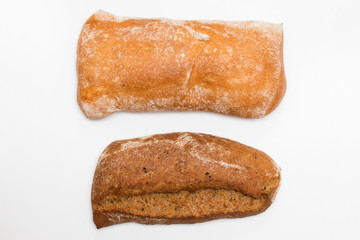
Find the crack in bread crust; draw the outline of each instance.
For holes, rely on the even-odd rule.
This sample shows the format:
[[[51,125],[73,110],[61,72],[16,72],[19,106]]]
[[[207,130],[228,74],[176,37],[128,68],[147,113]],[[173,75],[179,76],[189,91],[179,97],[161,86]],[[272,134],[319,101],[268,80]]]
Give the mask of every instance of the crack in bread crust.
[[[98,229],[109,226],[129,222],[133,222],[150,225],[157,224],[192,224],[215,220],[219,219],[230,218],[239,218],[251,216],[259,214],[265,211],[271,204],[271,199],[275,193],[275,192],[268,196],[264,196],[264,203],[261,208],[255,211],[247,211],[226,213],[222,213],[204,216],[198,217],[191,216],[189,217],[179,217],[175,218],[161,217],[154,217],[140,216],[123,212],[117,210],[109,211],[105,211],[93,210],[93,219],[95,224]]]
[[[263,195],[259,198],[255,198],[245,195],[238,191],[234,190],[212,189],[202,189],[192,192],[186,191],[182,191],[175,193],[157,193],[133,196],[107,196],[104,200],[93,207],[99,211],[118,211],[139,216],[157,218],[175,218],[202,217],[224,213],[229,214],[237,212],[246,212],[259,210],[264,204],[266,200]]]

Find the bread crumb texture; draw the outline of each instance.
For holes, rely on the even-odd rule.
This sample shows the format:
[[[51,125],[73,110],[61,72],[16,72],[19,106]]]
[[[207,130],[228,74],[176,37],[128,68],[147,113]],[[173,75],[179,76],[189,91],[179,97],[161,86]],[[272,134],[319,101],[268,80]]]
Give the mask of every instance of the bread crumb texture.
[[[148,224],[195,223],[220,218],[242,217],[260,213],[270,206],[280,182],[280,169],[269,156],[260,151],[234,141],[206,134],[192,133],[170,133],[113,142],[104,150],[99,159],[94,177],[92,191],[92,205],[94,216],[94,221],[98,228],[124,222],[133,221]]]
[[[282,47],[282,25],[256,21],[235,22],[217,21],[189,21],[161,19],[121,18],[103,11],[98,11],[87,20],[83,27],[78,41],[77,58],[78,90],[78,103],[85,115],[91,119],[99,119],[118,111],[138,112],[143,111],[207,111],[249,118],[260,118],[271,112],[280,102],[284,94],[286,82],[284,73]]]
[[[231,213],[254,211],[260,210],[264,203],[265,199],[264,197],[254,198],[247,196],[236,190],[208,189],[202,189],[191,192],[187,191],[182,191],[174,193],[158,193],[130,196],[110,196],[104,199],[103,202],[94,207],[98,211],[112,211],[114,210],[140,216],[160,218],[178,218],[199,217],[224,213],[228,214]]]

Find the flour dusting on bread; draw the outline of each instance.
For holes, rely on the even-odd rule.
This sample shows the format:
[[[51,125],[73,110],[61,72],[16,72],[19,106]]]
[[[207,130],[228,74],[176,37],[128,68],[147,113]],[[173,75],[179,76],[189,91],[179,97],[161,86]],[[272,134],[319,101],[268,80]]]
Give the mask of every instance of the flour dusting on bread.
[[[94,221],[98,228],[130,221],[149,224],[195,223],[225,217],[242,217],[260,213],[270,206],[280,182],[280,170],[272,159],[261,151],[255,149],[230,140],[206,134],[185,132],[179,133],[160,134],[139,138],[115,141],[108,146],[100,156],[94,176],[91,199],[94,217]]]
[[[79,106],[88,118],[97,119],[105,117],[113,112],[124,111],[208,111],[248,118],[259,118],[268,114],[279,104],[285,91],[285,77],[283,69],[282,42],[282,24],[275,24],[258,21],[207,21],[203,20],[191,21],[164,19],[122,18],[103,11],[98,11],[84,24],[79,39],[77,53],[78,95]]]

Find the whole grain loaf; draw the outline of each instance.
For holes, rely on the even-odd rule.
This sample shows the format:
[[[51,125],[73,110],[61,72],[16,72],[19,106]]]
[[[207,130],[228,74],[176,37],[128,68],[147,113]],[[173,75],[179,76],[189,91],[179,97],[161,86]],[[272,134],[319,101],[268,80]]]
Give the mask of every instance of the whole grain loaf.
[[[186,133],[178,133],[162,134],[133,139],[116,141],[110,144],[100,156],[94,176],[91,197],[94,222],[98,228],[125,222],[134,222],[149,224],[195,223],[221,218],[233,218],[254,215],[262,212],[270,206],[280,182],[280,169],[269,156],[258,150],[231,140],[204,134]]]

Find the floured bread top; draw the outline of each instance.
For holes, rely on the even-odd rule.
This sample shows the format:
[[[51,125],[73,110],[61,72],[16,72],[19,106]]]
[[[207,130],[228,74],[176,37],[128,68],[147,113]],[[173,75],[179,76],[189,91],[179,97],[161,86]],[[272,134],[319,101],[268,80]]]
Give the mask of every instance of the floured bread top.
[[[154,135],[148,137],[116,141],[110,144],[101,155],[94,176],[92,192],[92,203],[96,204],[110,196],[128,196],[158,193],[173,193],[181,191],[193,191],[204,189],[224,189],[235,190],[255,198],[272,194],[278,186],[280,181],[280,169],[269,156],[258,150],[230,140],[205,134],[193,133],[173,133]]]
[[[282,60],[282,25],[256,21],[238,22],[214,21],[187,21],[164,19],[121,18],[106,12],[99,11],[88,19],[84,25],[79,38],[77,54],[78,92],[78,102],[85,115],[92,119],[102,118],[116,111],[209,111],[243,117],[256,118],[264,116],[273,110],[280,103],[285,91],[285,79]]]

